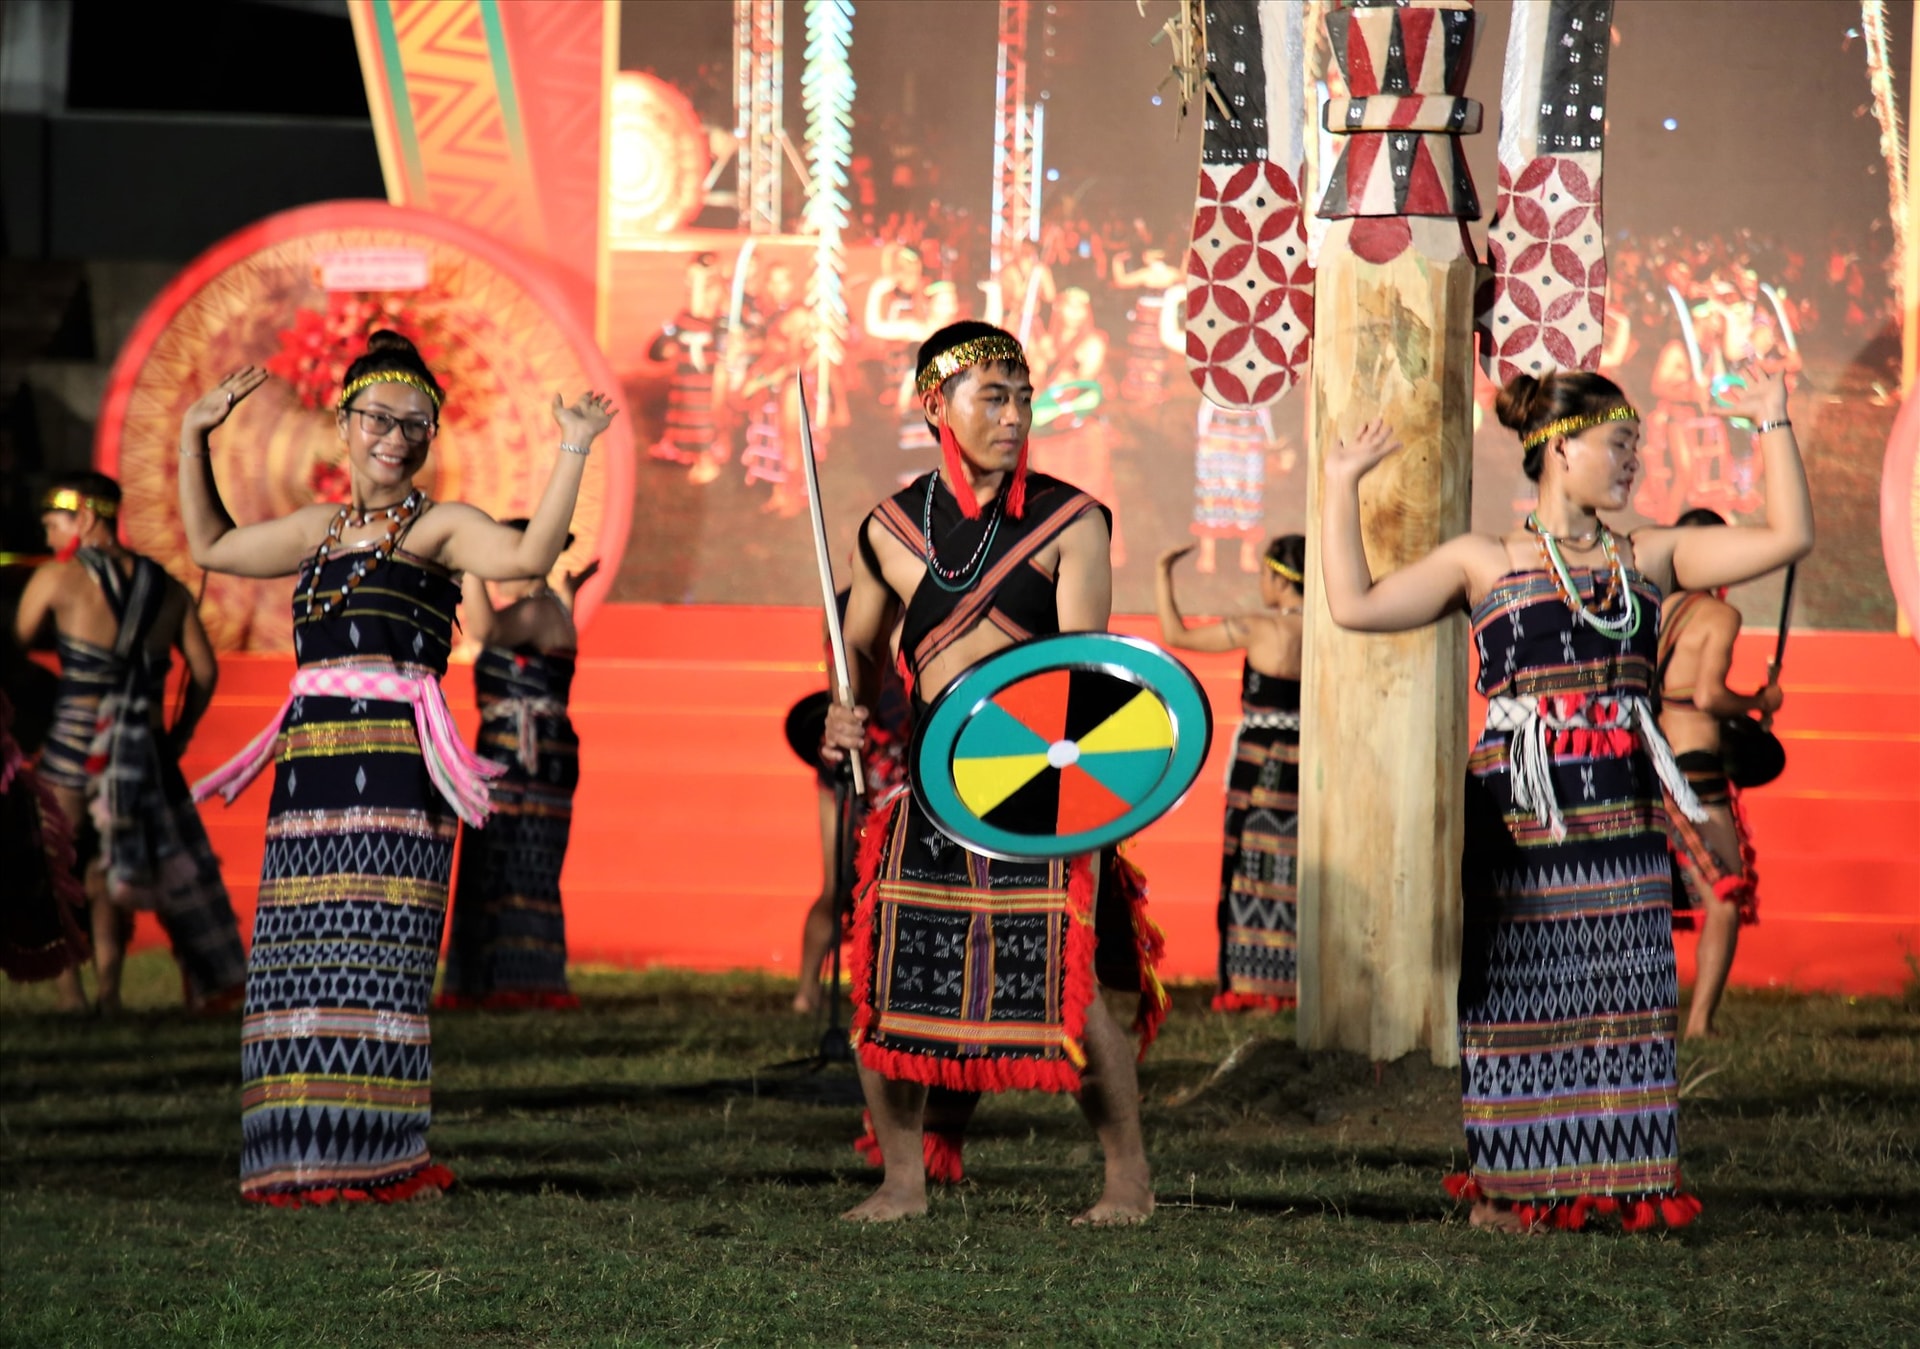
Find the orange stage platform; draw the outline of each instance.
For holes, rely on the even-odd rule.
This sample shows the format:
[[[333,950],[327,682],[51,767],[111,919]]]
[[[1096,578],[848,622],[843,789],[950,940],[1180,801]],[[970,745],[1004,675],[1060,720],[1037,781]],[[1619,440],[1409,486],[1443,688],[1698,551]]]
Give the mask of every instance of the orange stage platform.
[[[583,742],[581,789],[564,883],[571,954],[576,961],[701,969],[752,968],[796,974],[801,914],[820,884],[814,780],[785,747],[781,719],[794,700],[822,686],[817,609],[608,605],[587,632],[572,711]],[[1879,994],[1897,989],[1920,956],[1920,650],[1894,635],[1796,633],[1791,641],[1780,730],[1790,758],[1784,777],[1747,797],[1761,864],[1761,926],[1743,932],[1734,982]],[[1135,856],[1151,878],[1153,910],[1168,933],[1171,977],[1211,980],[1224,758],[1237,706],[1238,662],[1230,657],[1194,660],[1219,719],[1213,755],[1189,799],[1140,838]],[[190,777],[206,771],[252,735],[283,699],[291,658],[232,656],[224,662],[220,692],[185,766]],[[251,926],[268,793],[264,779],[233,805],[202,808],[246,929]],[[1759,684],[1771,636],[1743,636],[1732,676],[1736,688]],[[446,690],[466,732],[474,730],[469,668],[456,667]],[[1150,619],[1120,619],[1115,628],[1151,636]],[[1682,978],[1690,977],[1692,938],[1680,937]],[[142,941],[158,941],[158,926],[143,918]]]

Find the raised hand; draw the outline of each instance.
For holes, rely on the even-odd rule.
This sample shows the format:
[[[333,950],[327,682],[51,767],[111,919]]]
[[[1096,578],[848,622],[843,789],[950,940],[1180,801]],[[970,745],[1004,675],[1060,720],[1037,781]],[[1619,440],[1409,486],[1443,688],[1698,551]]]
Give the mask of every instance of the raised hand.
[[[1170,571],[1180,559],[1195,551],[1197,544],[1188,543],[1168,548],[1160,554],[1157,560],[1157,568],[1162,571]]]
[[[601,562],[596,558],[591,560],[578,571],[564,571],[553,588],[556,595],[570,607],[574,604],[578,591],[600,570]]]
[[[561,395],[555,394],[552,406],[552,414],[561,431],[563,442],[582,447],[587,446],[609,426],[616,412],[613,401],[596,391],[582,394],[571,407],[565,403]]]
[[[1786,371],[1779,369],[1769,369],[1756,358],[1743,364],[1735,371],[1743,384],[1724,386],[1708,405],[1715,415],[1730,418],[1742,418],[1756,422],[1786,419],[1788,403],[1788,384]]]
[[[249,365],[225,377],[217,386],[190,405],[182,417],[182,436],[201,436],[224,423],[235,407],[270,377],[264,369]]]
[[[1366,423],[1350,436],[1337,441],[1325,456],[1324,469],[1328,476],[1342,476],[1357,480],[1383,460],[1403,448],[1392,430],[1382,419]]]

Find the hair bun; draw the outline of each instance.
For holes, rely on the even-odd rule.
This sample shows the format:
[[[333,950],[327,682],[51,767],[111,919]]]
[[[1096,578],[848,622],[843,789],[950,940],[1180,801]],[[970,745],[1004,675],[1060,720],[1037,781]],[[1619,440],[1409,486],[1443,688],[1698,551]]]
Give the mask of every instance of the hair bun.
[[[366,348],[368,353],[391,351],[404,352],[418,358],[418,352],[412,341],[400,333],[389,330],[377,330],[369,335]]]
[[[1519,374],[1509,381],[1499,390],[1495,405],[1496,415],[1501,424],[1523,436],[1534,421],[1546,391],[1544,382],[1528,374]]]

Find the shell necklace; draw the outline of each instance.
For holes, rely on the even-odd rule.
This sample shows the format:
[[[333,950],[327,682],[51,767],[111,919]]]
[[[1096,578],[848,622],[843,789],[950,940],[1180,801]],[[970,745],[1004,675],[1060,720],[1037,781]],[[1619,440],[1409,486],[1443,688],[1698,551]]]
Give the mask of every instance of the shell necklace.
[[[328,617],[338,604],[342,604],[369,574],[391,558],[408,526],[421,512],[426,502],[425,491],[416,487],[398,504],[381,509],[357,511],[352,505],[343,505],[334,516],[314,556],[309,584],[305,598],[306,617],[313,618],[317,603],[321,617]],[[342,531],[347,527],[361,528],[383,514],[388,521],[385,532],[369,556],[355,562],[347,578],[338,590],[321,598],[319,589],[322,570],[334,547],[340,544]]]
[[[1586,607],[1560,550],[1559,537],[1543,529],[1536,511],[1529,513],[1525,527],[1539,537],[1564,600],[1577,618],[1602,635],[1624,641],[1634,636],[1640,628],[1641,612],[1637,595],[1626,579],[1624,566],[1615,547],[1610,529],[1602,522],[1597,523],[1598,540],[1609,565],[1611,575],[1605,594],[1600,597],[1600,607],[1608,607],[1616,595],[1624,595],[1624,612],[1613,618],[1602,617]]]

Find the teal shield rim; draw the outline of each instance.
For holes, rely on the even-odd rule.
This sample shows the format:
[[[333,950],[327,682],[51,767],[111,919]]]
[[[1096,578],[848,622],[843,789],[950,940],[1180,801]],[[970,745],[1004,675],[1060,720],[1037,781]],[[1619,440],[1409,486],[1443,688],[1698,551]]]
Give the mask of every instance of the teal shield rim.
[[[1210,748],[1213,724],[1210,704],[1201,685],[1185,665],[1151,641],[1116,634],[1080,632],[1033,639],[985,657],[950,681],[915,728],[910,756],[912,788],[921,807],[942,833],[981,855],[1009,861],[1041,861],[1096,852],[1140,832],[1178,806],[1199,775]],[[1106,673],[1155,694],[1173,726],[1174,746],[1167,765],[1155,785],[1125,814],[1101,827],[1072,834],[1044,836],[1015,833],[986,823],[958,798],[951,761],[964,730],[991,698],[1023,678],[1061,670],[1090,670]]]

